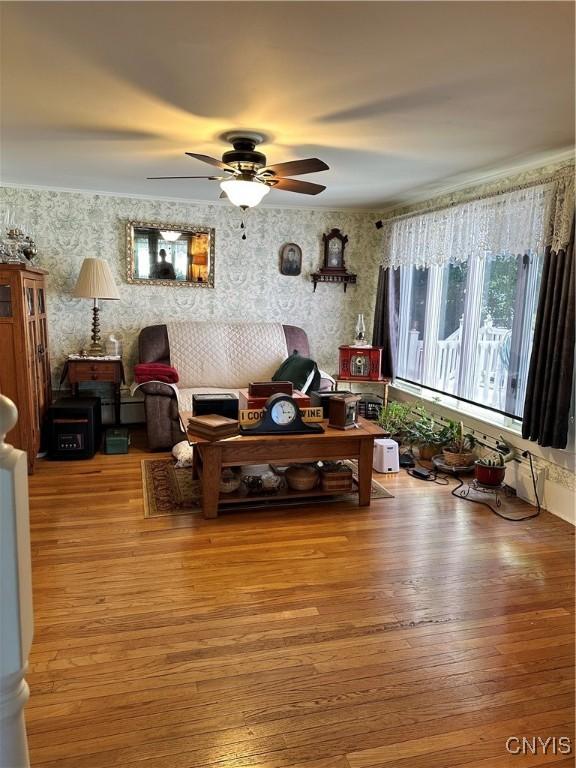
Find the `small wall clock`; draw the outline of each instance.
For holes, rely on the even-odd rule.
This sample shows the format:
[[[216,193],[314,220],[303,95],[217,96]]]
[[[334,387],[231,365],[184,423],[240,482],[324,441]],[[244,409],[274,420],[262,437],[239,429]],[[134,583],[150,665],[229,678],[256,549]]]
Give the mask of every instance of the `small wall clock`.
[[[333,273],[336,272],[346,273],[344,254],[345,245],[348,241],[348,237],[341,232],[338,228],[334,228],[327,234],[323,234],[324,250],[324,259],[323,266],[320,271]]]
[[[356,284],[356,275],[347,272],[345,264],[344,253],[345,247],[348,241],[348,237],[341,232],[338,228],[332,228],[329,233],[323,234],[322,238],[324,246],[323,266],[316,272],[311,275],[315,292],[318,282],[342,283],[345,291],[348,284]]]

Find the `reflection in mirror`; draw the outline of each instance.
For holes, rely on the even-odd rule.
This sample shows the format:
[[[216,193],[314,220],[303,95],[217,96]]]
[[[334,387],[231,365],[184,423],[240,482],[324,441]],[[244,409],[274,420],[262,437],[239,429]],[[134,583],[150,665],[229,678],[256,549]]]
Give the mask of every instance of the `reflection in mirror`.
[[[127,222],[128,283],[207,287],[214,287],[214,228],[141,222]]]

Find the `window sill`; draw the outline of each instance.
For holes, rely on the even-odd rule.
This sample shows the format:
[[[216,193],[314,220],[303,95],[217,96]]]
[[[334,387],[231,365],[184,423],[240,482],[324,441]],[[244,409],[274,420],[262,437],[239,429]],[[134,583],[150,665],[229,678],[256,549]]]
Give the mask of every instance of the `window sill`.
[[[521,420],[512,418],[483,407],[460,401],[448,395],[441,395],[425,388],[397,380],[392,384],[394,388],[428,402],[434,403],[464,416],[468,416],[489,425],[496,426],[517,436],[521,436],[522,426]]]
[[[569,448],[562,450],[542,447],[533,442],[523,439],[521,435],[521,422],[491,411],[454,400],[448,396],[440,396],[425,389],[396,381],[388,387],[391,397],[401,400],[421,400],[429,404],[428,408],[443,418],[457,421],[461,420],[479,438],[495,442],[500,435],[519,451],[528,450],[534,456],[546,462],[554,464],[575,473],[575,448],[569,443]]]

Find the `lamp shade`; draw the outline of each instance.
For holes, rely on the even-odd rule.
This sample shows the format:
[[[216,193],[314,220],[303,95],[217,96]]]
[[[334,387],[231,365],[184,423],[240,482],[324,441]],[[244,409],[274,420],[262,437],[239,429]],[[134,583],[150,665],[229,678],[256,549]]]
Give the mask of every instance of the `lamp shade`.
[[[221,182],[220,187],[226,194],[231,202],[238,207],[252,207],[256,205],[269,193],[270,189],[266,184],[258,181],[251,181],[239,179],[231,179]]]
[[[121,299],[109,266],[106,260],[90,257],[84,259],[73,294],[76,297],[100,299]]]

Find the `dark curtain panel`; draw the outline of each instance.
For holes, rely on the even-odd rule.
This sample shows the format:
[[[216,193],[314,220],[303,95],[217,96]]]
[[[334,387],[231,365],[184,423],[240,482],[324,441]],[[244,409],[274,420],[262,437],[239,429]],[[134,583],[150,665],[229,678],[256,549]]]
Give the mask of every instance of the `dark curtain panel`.
[[[555,252],[548,248],[545,255],[524,409],[522,436],[543,446],[566,448],[573,381],[575,330],[575,304],[574,225],[573,221],[570,241],[566,249]]]
[[[394,378],[396,371],[396,367],[398,344],[398,333],[400,270],[380,267],[378,282],[376,305],[375,310],[372,345],[383,348],[382,359],[382,375],[387,378]]]
[[[518,266],[516,290],[510,339],[510,348],[505,405],[505,411],[510,414],[520,415],[524,404],[517,401],[522,346],[522,331],[525,320],[525,300],[526,288],[530,266],[530,259],[529,254],[517,257]]]

